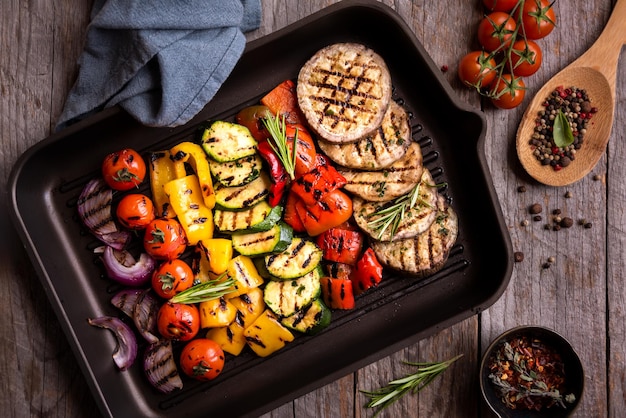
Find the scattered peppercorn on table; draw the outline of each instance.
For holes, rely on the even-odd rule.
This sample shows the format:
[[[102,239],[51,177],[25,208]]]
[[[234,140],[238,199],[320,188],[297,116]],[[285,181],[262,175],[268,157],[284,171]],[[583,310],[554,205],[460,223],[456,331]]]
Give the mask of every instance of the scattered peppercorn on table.
[[[325,386],[315,389],[269,412],[263,417],[371,417],[376,410],[365,407],[368,399],[362,391],[373,391],[416,370],[403,362],[442,362],[463,354],[420,393],[405,395],[381,414],[390,417],[494,417],[481,399],[478,381],[478,364],[485,348],[499,334],[518,325],[543,325],[567,337],[579,354],[585,369],[585,390],[574,417],[619,417],[626,408],[626,309],[626,215],[623,204],[626,193],[626,61],[618,65],[615,119],[607,151],[591,174],[571,186],[555,188],[538,184],[525,174],[514,154],[515,132],[527,102],[546,80],[589,48],[605,26],[613,6],[613,0],[589,0],[583,3],[557,0],[554,5],[558,25],[546,40],[537,40],[544,50],[541,68],[526,80],[526,96],[521,106],[508,110],[496,108],[459,82],[456,63],[469,51],[477,48],[476,29],[485,12],[481,1],[461,2],[385,1],[406,21],[451,86],[451,90],[469,105],[483,111],[487,121],[485,154],[515,252],[512,276],[501,297],[491,306],[416,343]],[[0,416],[53,416],[72,417],[99,416],[99,410],[38,278],[3,206],[0,278],[6,291],[2,293],[2,368],[4,401],[0,405]],[[36,7],[9,0],[0,13],[4,49],[1,71],[0,126],[4,165],[3,188],[6,184],[10,169],[24,151],[49,135],[75,77],[93,2],[77,2],[70,7],[44,2]],[[270,34],[337,1],[262,0],[263,16],[260,29],[246,35],[249,41]],[[193,144],[181,144],[178,149],[191,160],[187,162],[155,155],[152,161],[173,172],[180,183],[190,180],[179,172],[182,164],[195,165]],[[199,190],[192,198],[210,210],[216,203]],[[217,174],[202,166],[193,167],[199,180]],[[228,264],[214,256],[212,268],[226,270]],[[222,242],[216,239],[206,251],[223,252]],[[270,318],[264,318],[264,326],[271,326]],[[102,367],[113,367],[105,358]]]

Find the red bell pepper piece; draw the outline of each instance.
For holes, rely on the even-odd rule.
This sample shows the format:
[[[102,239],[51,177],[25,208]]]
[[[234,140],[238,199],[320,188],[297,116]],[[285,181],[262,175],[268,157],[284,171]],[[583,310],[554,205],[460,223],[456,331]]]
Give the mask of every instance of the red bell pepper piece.
[[[353,283],[354,292],[357,296],[370,288],[378,285],[382,279],[383,269],[372,248],[368,248],[364,253],[357,263],[354,269],[352,270],[351,279]]]
[[[295,165],[295,176],[298,177],[312,170],[318,164],[317,157],[318,155],[312,138],[309,132],[304,125],[298,124],[288,124],[285,128],[285,133],[290,152],[293,153],[293,143],[297,133],[297,145]]]
[[[257,150],[261,156],[267,163],[269,167],[272,184],[270,188],[268,202],[270,206],[274,207],[281,203],[285,192],[290,181],[289,176],[280,160],[270,145],[267,141],[258,142]]]
[[[323,250],[323,258],[327,260],[352,265],[356,264],[361,253],[364,237],[360,231],[354,230],[342,229],[339,227],[334,227],[327,230],[318,236],[317,241],[318,246]]]
[[[344,186],[347,182],[345,178],[329,163],[323,155],[318,154],[316,166],[310,171],[297,178],[292,185],[292,189],[303,201],[307,205],[314,205],[318,202],[323,200],[327,194]]]
[[[299,200],[298,196],[293,193],[288,192],[286,201],[283,213],[283,219],[286,223],[292,227],[295,232],[304,232],[306,231],[305,227],[300,218],[296,210],[296,204]]]
[[[300,124],[305,123],[305,119],[303,116],[298,104],[296,89],[296,83],[289,79],[282,82],[275,87],[263,97],[261,98],[260,102],[269,108],[274,115],[285,116],[285,120],[287,124]]]
[[[353,266],[343,263],[336,262],[326,263],[326,270],[329,277],[337,278],[342,279],[350,279],[351,273],[352,275]]]
[[[355,305],[354,292],[353,294],[352,282],[348,279],[343,279],[328,277],[321,277],[320,281],[322,288],[322,297],[325,304],[332,309],[340,309],[345,310],[354,309]]]
[[[352,200],[344,193],[338,189],[327,193],[325,197],[313,205],[306,205],[301,199],[297,199],[295,203],[295,209],[307,233],[311,236],[316,236],[331,228],[339,225],[347,221],[352,215]]]

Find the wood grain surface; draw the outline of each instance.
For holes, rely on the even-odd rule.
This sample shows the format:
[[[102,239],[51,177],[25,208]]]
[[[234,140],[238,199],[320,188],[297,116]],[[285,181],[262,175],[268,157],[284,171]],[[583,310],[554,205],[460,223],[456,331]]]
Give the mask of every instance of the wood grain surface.
[[[515,154],[515,133],[525,106],[504,112],[481,100],[475,92],[462,86],[456,77],[457,61],[466,53],[478,47],[475,34],[483,12],[479,1],[385,0],[407,22],[437,65],[449,69],[443,74],[460,98],[470,105],[483,110],[488,122],[485,148],[489,167],[515,251],[524,252],[524,261],[515,264],[510,283],[500,299],[488,309],[344,377],[265,414],[266,418],[311,417],[371,417],[374,411],[364,407],[366,400],[360,390],[374,389],[411,371],[402,361],[441,361],[463,353],[463,357],[419,394],[406,396],[381,415],[387,417],[493,417],[480,398],[477,374],[481,353],[498,334],[517,325],[533,324],[550,327],[567,337],[579,353],[585,368],[585,393],[574,417],[621,417],[626,409],[626,211],[626,63],[623,58],[618,66],[615,116],[612,135],[606,152],[589,175],[571,186],[554,188],[535,183],[523,170]],[[77,73],[77,59],[82,49],[92,1],[35,1],[3,0],[0,4],[0,142],[0,187],[4,195],[0,201],[0,278],[4,291],[0,292],[0,377],[0,415],[7,417],[98,417],[99,411],[31,263],[8,217],[6,187],[11,169],[22,153],[50,134]],[[543,83],[589,48],[605,26],[615,1],[591,0],[580,2],[557,0],[554,6],[558,20],[555,31],[539,43],[544,49],[544,62],[539,72],[527,79],[526,104]],[[332,4],[332,0],[262,0],[262,27],[246,36],[251,40],[264,36]],[[576,221],[584,219],[593,225],[590,229],[578,225],[558,231],[543,229],[555,208]],[[538,202],[544,207],[541,223],[530,220],[528,206]],[[554,260],[547,269],[543,266],[551,256]],[[518,186],[525,186],[526,193],[518,193]]]

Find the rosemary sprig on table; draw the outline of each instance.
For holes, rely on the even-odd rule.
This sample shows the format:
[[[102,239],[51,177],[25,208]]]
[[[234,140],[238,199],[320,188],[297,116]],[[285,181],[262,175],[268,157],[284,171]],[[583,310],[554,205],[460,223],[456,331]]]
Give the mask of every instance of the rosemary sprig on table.
[[[420,391],[442,373],[453,363],[463,355],[461,354],[442,362],[430,362],[426,363],[416,362],[406,362],[404,363],[418,368],[417,372],[389,382],[386,386],[374,391],[360,391],[370,398],[370,401],[365,405],[369,408],[380,408],[375,414],[376,417],[382,410],[389,406],[410,392],[414,394]]]
[[[277,155],[291,179],[291,180],[295,180],[295,165],[297,152],[298,136],[298,131],[296,128],[293,143],[292,150],[289,149],[286,131],[286,124],[284,114],[281,118],[278,114],[276,116],[269,118],[264,118],[263,122],[270,135],[268,142],[272,149]]]
[[[177,294],[169,300],[173,303],[190,304],[216,299],[230,292],[235,282],[233,278],[229,277],[223,280],[227,273],[223,273],[216,278],[193,286]]]

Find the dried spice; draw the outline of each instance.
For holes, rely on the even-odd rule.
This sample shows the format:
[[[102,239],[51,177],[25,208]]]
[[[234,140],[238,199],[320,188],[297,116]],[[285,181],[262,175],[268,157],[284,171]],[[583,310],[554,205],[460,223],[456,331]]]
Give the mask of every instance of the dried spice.
[[[556,172],[568,166],[575,160],[576,152],[581,148],[589,120],[599,110],[591,105],[591,100],[585,90],[573,86],[568,88],[558,86],[546,99],[543,104],[543,108],[538,114],[534,131],[529,143],[533,149],[534,157],[543,165],[550,165]]]
[[[567,393],[565,370],[560,353],[539,339],[523,335],[501,343],[490,359],[488,364],[490,372],[489,378],[497,390],[500,398],[507,407],[511,409],[540,411],[554,406],[566,408],[566,404],[575,402],[575,395]]]

